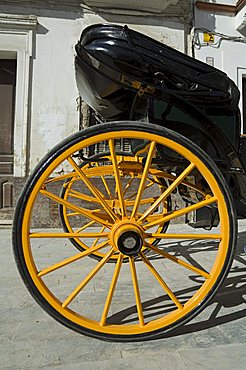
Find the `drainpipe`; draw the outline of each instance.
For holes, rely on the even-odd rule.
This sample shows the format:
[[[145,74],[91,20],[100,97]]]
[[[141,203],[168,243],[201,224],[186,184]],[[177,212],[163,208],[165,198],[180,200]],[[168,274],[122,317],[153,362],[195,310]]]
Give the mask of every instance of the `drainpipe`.
[[[194,33],[196,25],[195,8],[195,4],[196,0],[192,0],[192,14],[193,12],[192,21],[192,55],[195,59],[195,54],[194,39]]]

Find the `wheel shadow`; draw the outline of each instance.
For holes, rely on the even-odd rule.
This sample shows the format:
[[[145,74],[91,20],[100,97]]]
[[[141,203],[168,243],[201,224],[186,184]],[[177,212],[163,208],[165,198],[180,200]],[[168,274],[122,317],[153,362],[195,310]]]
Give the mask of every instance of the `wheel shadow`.
[[[171,332],[171,334],[160,335],[157,339],[177,336],[190,333],[197,332],[217,326],[226,323],[238,320],[246,316],[246,309],[241,309],[246,302],[245,298],[246,286],[246,255],[245,251],[246,239],[246,232],[241,232],[239,235],[236,252],[234,258],[234,262],[230,271],[227,277],[216,295],[208,305],[205,310],[210,308],[210,312],[209,318],[193,323],[189,323]],[[163,295],[153,299],[143,302],[142,305],[146,322],[149,318],[154,319],[153,315],[162,315],[169,312],[171,308],[176,309],[168,300],[167,296]],[[128,324],[136,320],[137,313],[136,306],[132,306],[115,314],[108,318],[108,323],[116,323]],[[186,259],[195,266],[200,267],[196,262],[194,257],[190,255],[197,252],[197,248],[193,245],[189,248],[183,248],[177,244],[175,250],[178,248],[178,255]],[[180,302],[185,301],[194,293],[195,288],[190,288],[174,293],[178,296],[182,297]],[[230,313],[222,314],[223,309],[229,309]],[[155,259],[160,257],[152,254],[149,259]],[[216,248],[209,244],[208,252]],[[185,250],[185,254],[181,252]],[[131,318],[135,315],[135,319]]]
[[[228,277],[219,291],[207,307],[215,305],[213,310],[208,319],[193,323],[184,325],[183,327],[177,329],[170,334],[164,337],[172,337],[180,335],[185,334],[196,332],[211,328],[219,325],[238,320],[246,316],[246,309],[239,308],[241,306],[246,303],[246,301],[244,297],[246,289],[246,268],[231,268],[230,275],[234,273],[240,274],[240,275]],[[219,315],[223,308],[230,309],[234,311],[227,314]],[[237,306],[239,310],[234,310]]]

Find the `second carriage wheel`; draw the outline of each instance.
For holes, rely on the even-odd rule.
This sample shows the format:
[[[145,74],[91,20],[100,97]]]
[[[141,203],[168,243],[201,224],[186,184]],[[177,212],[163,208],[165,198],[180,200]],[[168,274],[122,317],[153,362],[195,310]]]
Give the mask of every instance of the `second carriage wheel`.
[[[222,175],[212,160],[198,147],[182,136],[155,125],[132,122],[117,122],[96,126],[73,135],[55,147],[36,168],[26,185],[17,206],[14,222],[13,240],[15,257],[21,275],[28,289],[38,303],[53,317],[66,326],[80,333],[107,340],[130,341],[147,340],[166,334],[195,317],[208,303],[217,291],[228,272],[232,262],[237,233],[235,213],[229,189]],[[216,227],[209,230],[190,229],[186,222],[199,210],[216,215]],[[85,168],[81,167],[78,154],[82,152],[85,158],[96,145],[105,147],[110,154],[102,165],[97,166],[93,160]],[[60,203],[79,216],[79,224],[71,231],[64,231],[59,223],[59,216],[56,210]],[[65,179],[79,179],[84,183],[78,191],[75,186],[72,191],[85,201],[81,203],[59,196]],[[123,159],[119,155],[119,146],[123,139],[131,143],[140,138],[145,142],[147,149],[136,159],[131,145],[124,152]],[[185,201],[176,204],[176,208],[168,212],[159,212],[159,206],[170,196],[179,194]],[[139,175],[135,189],[136,194],[132,199],[127,193],[129,177],[121,175],[128,171]],[[82,241],[84,250],[79,252],[68,243],[70,238],[78,238]],[[101,174],[114,193],[113,199],[102,184]],[[98,251],[102,253],[100,262],[88,257]],[[167,186],[160,192],[159,179],[163,179]],[[167,232],[161,232],[160,228],[170,221]],[[150,241],[156,238],[162,240],[156,246]],[[151,180],[156,186],[150,186],[150,193],[146,189]],[[113,257],[116,263],[107,263]]]
[[[121,169],[119,175],[124,187],[123,191],[128,215],[131,214],[135,201],[137,195],[139,182],[143,172],[144,166],[142,162],[144,158],[144,151],[131,156],[126,151],[125,156],[121,149],[121,155],[116,155],[116,159]],[[93,157],[90,161],[82,162],[79,166],[90,179],[98,182],[101,190],[109,198],[111,203],[116,207],[118,202],[116,190],[114,184],[111,165],[112,161],[109,153],[101,153]],[[67,179],[62,186],[60,197],[66,201],[75,202],[79,205],[86,205],[90,202],[99,205],[98,199],[93,199],[80,190],[84,188],[84,183],[80,176],[74,176]],[[70,208],[63,204],[59,204],[59,213],[64,231],[68,233],[72,233],[84,230],[93,226],[96,222],[85,223],[83,217],[77,212],[70,211]],[[148,176],[146,182],[140,202],[141,207],[145,209],[153,204],[158,197],[166,190],[167,185],[163,177],[158,178],[153,176]],[[164,214],[171,211],[171,197],[169,196],[155,208],[155,217],[159,214]],[[70,238],[70,240],[77,249],[81,251],[85,250],[86,245],[78,238]],[[156,226],[156,232],[162,233],[166,232],[169,222]],[[89,256],[99,260],[104,257],[104,253],[96,251]],[[147,241],[151,244],[157,245],[161,238],[152,238]],[[115,261],[118,256],[112,256],[108,261]],[[94,240],[94,245],[100,241],[100,236]],[[105,231],[106,227],[102,226],[101,232]],[[145,248],[145,253],[149,251]],[[149,148],[147,144],[146,150]],[[97,175],[100,171],[100,176]]]

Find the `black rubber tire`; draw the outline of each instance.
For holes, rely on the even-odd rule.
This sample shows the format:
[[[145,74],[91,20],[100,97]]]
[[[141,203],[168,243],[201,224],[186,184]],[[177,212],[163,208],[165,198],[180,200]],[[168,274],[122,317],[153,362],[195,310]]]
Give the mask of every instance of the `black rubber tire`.
[[[116,122],[98,125],[94,127],[86,129],[67,138],[51,150],[36,167],[25,185],[16,207],[13,225],[13,247],[15,259],[21,276],[28,290],[41,307],[49,314],[59,322],[69,328],[79,333],[100,339],[110,341],[131,342],[155,339],[166,335],[192,319],[204,309],[215,295],[228,273],[232,263],[235,250],[237,235],[237,228],[236,213],[229,188],[223,176],[215,164],[206,153],[186,138],[167,129],[151,124],[144,124],[140,122]],[[225,262],[221,271],[217,279],[212,288],[203,300],[192,310],[185,316],[171,325],[154,331],[131,335],[123,335],[107,334],[89,329],[81,326],[67,319],[57,311],[50,304],[41,294],[34,283],[30,275],[23,255],[22,238],[21,233],[24,213],[27,202],[37,181],[50,164],[63,152],[80,141],[101,133],[122,131],[131,129],[137,131],[150,133],[160,135],[172,140],[182,145],[198,157],[206,166],[213,175],[216,180],[223,195],[227,209],[230,227],[230,237]]]

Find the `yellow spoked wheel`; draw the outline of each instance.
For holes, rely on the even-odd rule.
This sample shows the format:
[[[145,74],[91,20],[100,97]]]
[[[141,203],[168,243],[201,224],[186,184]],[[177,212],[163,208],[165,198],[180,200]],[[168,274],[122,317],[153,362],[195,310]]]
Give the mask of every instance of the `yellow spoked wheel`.
[[[236,226],[234,210],[229,190],[223,176],[208,156],[187,139],[170,131],[155,125],[132,122],[115,122],[94,127],[75,134],[54,148],[37,167],[27,183],[17,206],[14,223],[13,239],[15,258],[22,277],[30,292],[41,306],[58,321],[77,332],[107,340],[131,341],[151,339],[170,332],[194,317],[204,308],[217,291],[230,268],[236,239]],[[198,210],[203,209],[212,214],[217,214],[218,226],[209,230],[190,229],[186,221]],[[97,147],[102,147],[110,154],[97,160],[87,154]],[[58,216],[58,205],[63,206],[67,230],[53,220]],[[176,202],[175,209],[169,210],[166,204],[168,197],[178,196],[186,202]],[[68,239],[78,241],[81,251],[71,248]],[[138,152],[136,143],[141,138],[145,148]],[[130,144],[123,150],[118,148],[124,140]],[[87,163],[81,167],[81,155]],[[96,255],[100,261],[88,258]],[[162,228],[169,223],[168,232]],[[61,186],[66,188],[61,197]],[[155,246],[156,239],[162,240]]]
[[[80,166],[83,172],[92,182],[96,183],[107,203],[113,212],[121,214],[119,201],[115,185],[114,172],[112,172],[112,157],[108,154],[101,154],[96,156],[98,161],[83,162]],[[141,155],[137,154],[135,156],[123,155],[116,156],[117,165],[119,168],[119,174],[123,189],[123,193],[127,216],[129,218],[132,212],[138,190],[139,185],[143,172],[144,151]],[[88,209],[89,204],[94,204],[94,207],[101,207],[99,199],[95,197],[94,199],[89,195],[84,193],[85,184],[79,175],[66,179],[62,186],[60,197],[70,203],[86,207]],[[59,204],[59,213],[64,231],[68,233],[72,233],[85,232],[96,226],[96,221],[85,222],[84,216],[78,212],[71,211],[65,204]],[[140,210],[147,210],[165,190],[167,186],[163,178],[156,178],[150,173],[156,170],[153,168],[149,171],[139,204],[138,218],[141,216]],[[151,215],[146,218],[146,222],[150,222],[166,213],[171,211],[171,201],[170,196],[156,207],[154,215]],[[70,238],[71,243],[79,250],[82,251],[92,247],[78,238]],[[169,222],[156,226],[156,233],[162,233],[166,232]],[[106,255],[100,250],[90,254],[90,257],[100,260]],[[147,240],[149,244],[157,245],[160,239],[156,238],[151,238]],[[97,236],[91,245],[94,246],[101,241],[103,241],[103,237]],[[101,228],[101,232],[110,231],[104,224]],[[118,257],[116,254],[110,257],[109,261],[115,261]],[[143,248],[147,252],[147,248]]]

